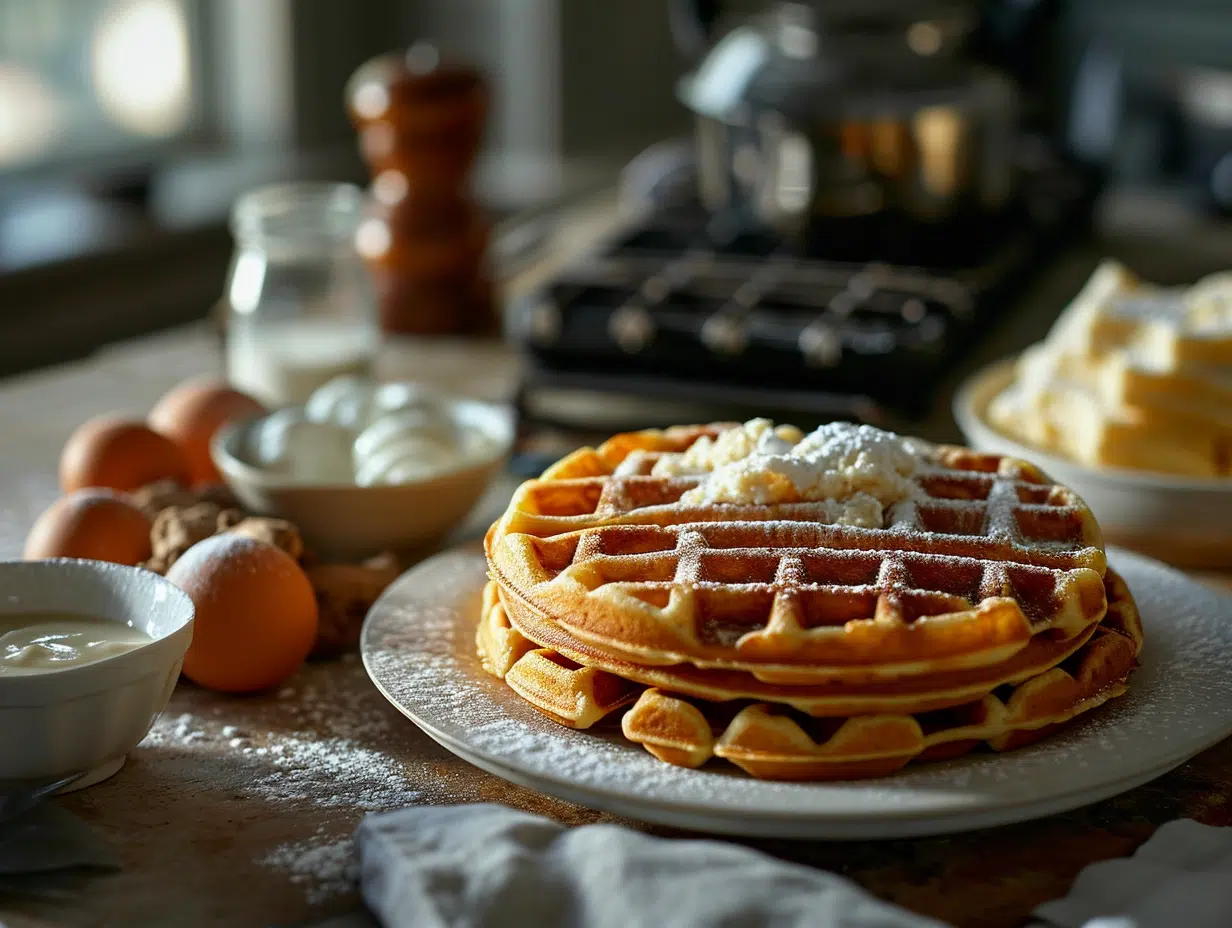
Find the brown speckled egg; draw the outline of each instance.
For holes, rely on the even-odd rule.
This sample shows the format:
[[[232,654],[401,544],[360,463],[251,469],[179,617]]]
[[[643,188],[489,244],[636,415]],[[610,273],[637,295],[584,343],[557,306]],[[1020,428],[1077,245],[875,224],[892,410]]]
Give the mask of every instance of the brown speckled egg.
[[[267,411],[257,400],[228,386],[225,382],[211,378],[199,378],[184,382],[165,394],[154,407],[148,418],[148,423],[154,430],[176,442],[185,453],[189,462],[191,479],[194,484],[209,484],[222,482],[222,477],[213,464],[209,443],[220,427],[229,422],[263,415]]]
[[[58,500],[39,516],[32,527],[25,544],[24,557],[31,560],[58,557],[84,558],[134,566],[151,557],[151,524],[146,515],[129,501],[113,491],[99,488],[88,488],[76,491]]]
[[[61,487],[66,493],[86,487],[104,487],[124,491],[131,491],[159,480],[170,479],[186,485],[190,478],[190,467],[185,453],[170,439],[154,431],[143,422],[128,420],[113,416],[101,416],[84,423],[70,437],[61,454],[59,473]]]
[[[290,677],[306,658],[316,639],[318,620],[317,604],[311,584],[297,562],[274,545],[241,536],[222,534],[201,541],[187,551],[170,567],[166,578],[186,592],[194,602],[196,613],[193,638],[183,664],[183,673],[199,685],[226,692],[243,693],[270,689]]]

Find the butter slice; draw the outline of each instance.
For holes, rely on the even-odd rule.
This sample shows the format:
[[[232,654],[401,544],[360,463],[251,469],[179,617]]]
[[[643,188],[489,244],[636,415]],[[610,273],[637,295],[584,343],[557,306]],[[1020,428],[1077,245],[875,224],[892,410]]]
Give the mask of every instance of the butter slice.
[[[989,405],[989,419],[998,428],[1019,439],[1097,467],[1122,467],[1205,477],[1227,476],[1232,452],[1232,274],[1212,275],[1188,290],[1165,289],[1142,283],[1117,262],[1105,261],[1058,319],[1045,341],[1025,351],[1017,364],[1015,382]]]

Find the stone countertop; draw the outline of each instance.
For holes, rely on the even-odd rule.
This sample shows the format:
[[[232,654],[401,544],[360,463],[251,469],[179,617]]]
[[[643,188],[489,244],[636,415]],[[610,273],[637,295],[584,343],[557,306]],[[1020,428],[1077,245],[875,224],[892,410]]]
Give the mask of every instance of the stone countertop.
[[[94,826],[117,849],[123,869],[91,878],[76,896],[57,900],[0,897],[0,916],[7,924],[83,925],[294,926],[357,910],[358,900],[350,875],[349,836],[365,812],[423,802],[499,801],[576,824],[613,819],[507,783],[454,758],[391,708],[369,682],[356,655],[309,665],[278,692],[247,698],[227,697],[182,683],[152,731],[116,777],[56,801]],[[1124,795],[1071,813],[967,835],[904,841],[846,843],[748,841],[770,854],[839,871],[881,897],[960,926],[1022,925],[1034,905],[1064,893],[1076,872],[1091,861],[1128,854],[1163,822],[1184,815],[1211,824],[1232,825],[1232,741],[1226,741],[1164,777]],[[165,389],[186,376],[219,369],[218,353],[207,331],[192,329],[124,345],[86,362],[0,383],[0,557],[17,557],[31,520],[57,496],[55,464],[60,446],[74,427],[91,415],[113,410],[142,414]],[[492,399],[508,396],[516,377],[516,360],[497,344],[395,342],[381,359],[382,373],[436,381],[463,392]],[[1047,326],[1047,312],[1015,319],[980,352],[988,358],[1013,350]],[[472,535],[499,513],[513,483],[500,480],[459,535]],[[1086,254],[1065,263],[1040,286],[1059,293],[1081,281],[1094,259]],[[938,437],[952,437],[943,395],[933,420],[921,429]]]

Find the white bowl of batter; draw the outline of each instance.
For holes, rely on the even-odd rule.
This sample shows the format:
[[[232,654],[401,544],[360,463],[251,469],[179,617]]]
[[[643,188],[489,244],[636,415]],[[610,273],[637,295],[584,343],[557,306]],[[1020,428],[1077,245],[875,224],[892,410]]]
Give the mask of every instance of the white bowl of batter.
[[[99,782],[120,769],[128,752],[143,739],[158,715],[164,710],[178,679],[185,652],[191,642],[194,611],[189,597],[162,577],[141,569],[88,560],[57,559],[40,561],[0,562],[0,786],[17,783],[39,784],[75,776],[69,788],[78,789]]]

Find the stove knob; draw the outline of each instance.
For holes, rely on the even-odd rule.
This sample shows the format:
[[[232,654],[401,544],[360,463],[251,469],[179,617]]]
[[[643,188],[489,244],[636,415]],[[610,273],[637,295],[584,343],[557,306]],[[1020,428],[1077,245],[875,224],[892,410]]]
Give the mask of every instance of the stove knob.
[[[702,324],[701,339],[704,345],[714,353],[734,356],[742,354],[747,346],[747,336],[742,324],[731,316],[719,313],[710,317]]]
[[[615,311],[609,319],[608,328],[609,334],[622,350],[631,354],[639,353],[653,340],[655,332],[654,322],[650,315],[644,308],[634,305],[626,305]]]
[[[555,342],[559,338],[561,327],[561,316],[560,311],[556,304],[548,299],[535,305],[526,316],[526,329],[530,340],[541,345],[549,345]]]
[[[669,297],[673,288],[667,276],[662,274],[656,274],[646,279],[640,289],[641,296],[648,301],[654,303],[661,303]]]
[[[838,365],[842,358],[842,340],[833,328],[823,323],[811,323],[802,330],[798,338],[798,346],[807,364],[813,367],[833,367]]]
[[[927,314],[927,309],[923,301],[915,297],[911,297],[904,301],[900,309],[901,316],[905,322],[914,324],[923,321]]]

